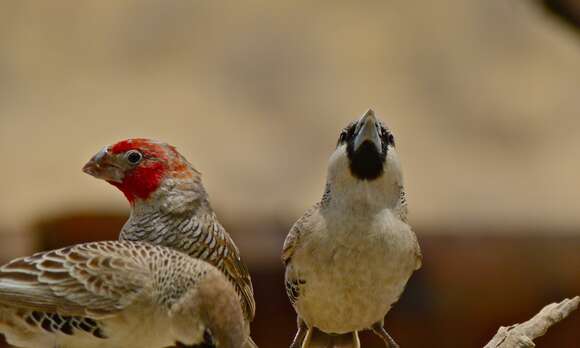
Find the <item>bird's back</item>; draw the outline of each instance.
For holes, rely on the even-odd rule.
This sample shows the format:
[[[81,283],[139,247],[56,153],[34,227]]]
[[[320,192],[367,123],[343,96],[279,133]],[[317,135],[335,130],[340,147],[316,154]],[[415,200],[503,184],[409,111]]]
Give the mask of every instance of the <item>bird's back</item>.
[[[253,289],[249,272],[245,264],[241,259],[239,251],[231,237],[219,222],[208,206],[206,211],[189,211],[179,214],[165,213],[160,210],[147,211],[132,215],[123,228],[119,237],[120,240],[137,241],[146,241],[156,245],[166,246],[207,262],[221,270],[231,282],[240,297],[245,316],[250,322],[255,316],[255,302],[253,296]]]
[[[175,325],[188,320],[192,323],[184,333],[186,339],[203,321],[191,309],[175,319],[175,306],[189,308],[190,302],[183,304],[184,298],[195,296],[191,300],[201,304],[206,298],[196,297],[197,289],[209,280],[221,291],[210,296],[232,297],[240,317],[238,323],[240,332],[244,332],[241,313],[233,288],[224,278],[220,271],[206,263],[171,249],[138,242],[109,241],[90,243],[36,254],[26,258],[17,259],[0,268],[0,331],[5,333],[9,342],[15,346],[28,347],[165,347],[174,345],[180,338]]]

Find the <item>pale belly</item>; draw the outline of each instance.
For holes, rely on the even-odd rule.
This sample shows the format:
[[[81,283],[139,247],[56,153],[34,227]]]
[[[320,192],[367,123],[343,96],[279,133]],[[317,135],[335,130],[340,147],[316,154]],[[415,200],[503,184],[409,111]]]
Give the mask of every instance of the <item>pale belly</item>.
[[[350,234],[342,239],[329,240],[327,235],[315,238],[302,250],[297,252],[287,272],[287,277],[296,277],[304,281],[300,286],[299,296],[295,304],[295,308],[304,321],[309,325],[330,333],[342,333],[369,328],[373,324],[382,320],[391,307],[400,297],[409,278],[417,265],[414,238],[408,238],[407,232],[400,234],[386,234],[378,233],[365,236]]]
[[[20,347],[49,348],[71,348],[75,347],[90,348],[116,348],[165,347],[172,346],[175,342],[171,333],[171,329],[165,320],[158,320],[160,316],[155,316],[150,313],[141,313],[137,315],[133,313],[122,314],[112,318],[101,321],[104,332],[107,338],[98,338],[79,330],[75,330],[73,336],[57,332],[52,333],[26,324],[17,316],[13,316],[14,310],[0,307],[0,332],[4,333],[8,342],[12,345]]]

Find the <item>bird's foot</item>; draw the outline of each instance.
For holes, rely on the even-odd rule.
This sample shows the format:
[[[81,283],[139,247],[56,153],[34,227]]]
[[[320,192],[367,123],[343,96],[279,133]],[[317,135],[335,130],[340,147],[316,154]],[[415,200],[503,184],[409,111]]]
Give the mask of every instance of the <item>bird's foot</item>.
[[[297,325],[298,329],[296,334],[290,346],[290,348],[301,348],[305,337],[308,330],[308,328],[304,321],[299,317],[297,317]]]
[[[394,340],[387,332],[383,326],[383,322],[376,322],[371,328],[372,331],[384,341],[386,347],[389,348],[400,348],[399,346]]]

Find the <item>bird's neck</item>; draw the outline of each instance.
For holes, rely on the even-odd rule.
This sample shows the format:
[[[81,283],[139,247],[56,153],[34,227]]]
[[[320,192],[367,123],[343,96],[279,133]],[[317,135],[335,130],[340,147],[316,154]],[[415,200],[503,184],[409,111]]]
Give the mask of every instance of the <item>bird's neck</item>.
[[[336,178],[330,178],[327,182],[326,191],[323,200],[323,204],[328,208],[347,213],[356,212],[364,215],[376,213],[386,209],[398,211],[404,203],[404,193],[402,183],[387,177],[382,177],[371,181],[365,180],[361,180],[350,177],[348,178],[339,178],[335,181]]]
[[[155,199],[144,200],[138,200],[133,204],[129,218],[123,227],[119,239],[134,241],[146,241],[158,245],[166,246],[191,255],[194,251],[193,248],[206,226],[217,221],[203,188],[195,190],[183,190],[182,186],[179,190],[168,189],[155,193]]]

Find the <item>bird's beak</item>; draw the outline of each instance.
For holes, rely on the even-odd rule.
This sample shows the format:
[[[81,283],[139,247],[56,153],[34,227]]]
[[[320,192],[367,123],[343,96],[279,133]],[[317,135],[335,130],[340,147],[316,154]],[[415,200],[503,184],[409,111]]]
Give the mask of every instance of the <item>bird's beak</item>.
[[[115,165],[114,161],[109,151],[108,147],[104,147],[87,162],[82,169],[85,173],[97,178],[107,181],[111,182],[122,183],[124,176],[124,172],[119,166]]]
[[[376,118],[372,109],[369,109],[361,118],[358,122],[356,128],[357,135],[354,140],[354,149],[356,152],[360,148],[363,143],[368,142],[372,143],[376,148],[379,153],[382,152],[382,143],[379,132],[378,127],[378,122]]]

